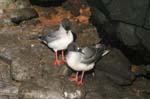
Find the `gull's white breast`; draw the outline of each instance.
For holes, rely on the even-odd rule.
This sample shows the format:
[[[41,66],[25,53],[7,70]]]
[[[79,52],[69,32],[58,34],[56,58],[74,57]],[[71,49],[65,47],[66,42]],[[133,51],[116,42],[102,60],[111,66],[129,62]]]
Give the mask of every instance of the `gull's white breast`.
[[[61,35],[63,36],[59,39],[49,43],[48,44],[49,47],[54,49],[55,50],[62,50],[67,49],[68,45],[73,41],[73,36],[71,32],[67,33],[69,34],[63,35]]]
[[[87,64],[81,63],[80,60],[81,62],[80,57],[80,53],[78,52],[69,52],[66,57],[66,60],[69,67],[76,71],[88,71],[92,69],[94,67],[95,63]]]

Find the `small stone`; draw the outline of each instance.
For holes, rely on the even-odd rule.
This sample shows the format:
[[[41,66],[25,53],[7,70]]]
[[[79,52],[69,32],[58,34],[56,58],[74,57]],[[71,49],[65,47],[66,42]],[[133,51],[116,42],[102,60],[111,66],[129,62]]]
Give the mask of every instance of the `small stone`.
[[[17,23],[17,24],[25,20],[27,20],[38,17],[38,13],[36,12],[37,11],[31,8],[24,8],[22,9],[17,9],[11,13],[11,18],[12,22]]]
[[[31,44],[31,47],[34,47],[34,44]]]

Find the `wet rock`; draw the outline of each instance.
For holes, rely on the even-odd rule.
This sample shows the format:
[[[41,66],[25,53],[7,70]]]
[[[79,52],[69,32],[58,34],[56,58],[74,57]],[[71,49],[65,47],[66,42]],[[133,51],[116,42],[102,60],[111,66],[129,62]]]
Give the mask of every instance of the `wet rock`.
[[[18,9],[12,12],[11,14],[11,18],[12,22],[17,23],[17,24],[25,20],[27,20],[38,17],[38,14],[34,9],[30,8],[25,8],[21,9]]]
[[[15,3],[17,8],[19,9],[26,8],[30,8],[31,6],[30,1],[28,0],[17,0]]]
[[[104,57],[97,63],[96,68],[97,69],[101,71],[104,71],[109,78],[114,82],[117,84],[122,85],[128,85],[132,83],[134,79],[134,76],[131,71],[131,65],[130,61],[126,58],[120,50],[113,48],[115,49],[111,49],[110,53]]]
[[[130,46],[134,46],[138,44],[139,42],[138,38],[137,38],[135,33],[136,29],[135,31],[135,26],[127,24],[121,23],[119,23],[117,29],[117,36],[125,45]]]
[[[7,82],[9,82],[11,80],[10,71],[10,65],[9,65],[5,63],[0,60],[0,80]]]
[[[144,1],[138,0],[139,1],[135,0],[131,0],[133,1],[129,0],[128,1],[126,0],[127,1],[121,0],[111,0],[113,1],[109,2],[109,4],[105,5],[105,6],[109,12],[110,13],[110,17],[114,20],[119,20],[124,21],[124,22],[138,25],[142,26],[144,24],[145,20],[146,13],[148,6],[149,2],[148,4],[149,0],[142,0]]]

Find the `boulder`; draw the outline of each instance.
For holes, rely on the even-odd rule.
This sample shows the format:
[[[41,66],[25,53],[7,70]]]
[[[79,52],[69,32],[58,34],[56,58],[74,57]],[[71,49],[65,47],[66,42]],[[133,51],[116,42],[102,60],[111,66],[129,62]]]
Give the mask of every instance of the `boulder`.
[[[133,83],[135,76],[134,78],[134,74],[131,71],[131,64],[129,60],[124,55],[120,50],[114,48],[112,49],[111,49],[110,53],[102,58],[97,64],[95,68],[96,69],[100,71],[104,71],[109,78],[115,83],[121,85],[127,85],[132,84],[132,81]]]

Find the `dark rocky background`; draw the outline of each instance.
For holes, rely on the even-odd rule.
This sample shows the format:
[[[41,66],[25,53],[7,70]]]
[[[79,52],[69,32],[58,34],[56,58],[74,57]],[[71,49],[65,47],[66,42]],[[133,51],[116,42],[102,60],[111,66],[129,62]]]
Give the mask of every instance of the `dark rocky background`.
[[[0,0],[0,99],[149,99],[150,95],[150,43],[150,4],[150,0]],[[84,85],[81,87],[76,85],[68,80],[69,77],[75,73],[64,64],[60,68],[55,68],[53,63],[55,58],[53,51],[52,51],[38,40],[38,36],[58,29],[59,23],[63,18],[68,18],[72,23],[72,30],[76,36],[76,42],[81,46],[89,45],[101,42],[106,44],[110,50],[110,53],[97,62],[94,70],[87,72],[84,81]]]

